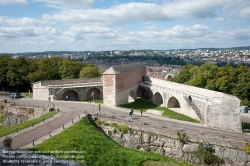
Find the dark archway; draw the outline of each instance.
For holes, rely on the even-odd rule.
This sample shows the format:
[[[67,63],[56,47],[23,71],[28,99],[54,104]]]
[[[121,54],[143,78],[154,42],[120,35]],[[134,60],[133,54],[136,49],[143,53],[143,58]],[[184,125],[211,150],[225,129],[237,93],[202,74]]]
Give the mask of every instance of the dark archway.
[[[92,100],[93,99],[92,92],[94,92],[94,99],[102,99],[102,92],[97,88],[92,88],[90,89],[86,92],[86,93],[85,99],[88,100]]]
[[[79,100],[79,96],[77,92],[73,90],[68,90],[64,92],[62,96],[62,100],[69,101],[78,101]]]
[[[159,105],[163,104],[163,99],[160,93],[158,92],[156,92],[153,97],[153,100],[154,104]]]
[[[133,102],[134,102],[135,99],[134,92],[135,91],[131,90],[128,97],[128,103]]]
[[[137,91],[137,98],[139,98],[145,100],[150,101],[150,97],[149,93],[145,88],[141,87],[139,87]]]
[[[167,107],[170,108],[180,108],[180,104],[178,100],[174,97],[171,97],[168,101]]]

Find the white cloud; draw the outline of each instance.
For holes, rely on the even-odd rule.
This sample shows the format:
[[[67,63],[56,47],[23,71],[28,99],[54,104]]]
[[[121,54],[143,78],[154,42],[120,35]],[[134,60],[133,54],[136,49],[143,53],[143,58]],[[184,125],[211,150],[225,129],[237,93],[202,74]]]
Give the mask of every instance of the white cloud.
[[[0,3],[2,5],[12,4],[17,5],[25,5],[23,6],[27,5],[28,5],[28,4],[27,0],[1,0]]]
[[[42,26],[52,24],[52,22],[51,21],[35,19],[26,17],[18,18],[2,17],[0,15],[0,26],[3,27],[3,26],[8,27],[6,26],[15,27],[23,27],[38,26]]]
[[[94,1],[95,0],[32,0],[38,2],[42,2],[46,3],[53,6],[50,7],[58,7],[73,8],[87,8],[91,6]]]

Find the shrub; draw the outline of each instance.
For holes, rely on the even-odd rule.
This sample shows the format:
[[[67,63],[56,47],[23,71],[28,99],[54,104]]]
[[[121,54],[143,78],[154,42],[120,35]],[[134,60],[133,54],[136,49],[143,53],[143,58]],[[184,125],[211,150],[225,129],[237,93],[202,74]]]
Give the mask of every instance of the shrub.
[[[111,123],[110,126],[113,127],[117,127],[118,126],[117,123]]]
[[[244,142],[243,151],[247,153],[248,154],[250,154],[250,145],[246,142]]]
[[[128,126],[124,125],[119,125],[118,128],[119,131],[123,133],[127,133],[130,129]]]
[[[8,137],[6,137],[3,142],[3,146],[7,148],[10,148],[11,150],[12,146],[12,138]]]
[[[188,139],[188,136],[186,134],[179,131],[177,131],[177,138],[180,142],[184,144],[187,143]]]
[[[194,152],[195,155],[199,158],[200,158],[202,163],[209,165],[213,165],[217,164],[215,165],[223,164],[224,162],[224,160],[223,159],[218,157],[219,156],[215,156],[212,152],[213,152],[213,148],[211,144],[207,143],[199,143],[198,149]]]

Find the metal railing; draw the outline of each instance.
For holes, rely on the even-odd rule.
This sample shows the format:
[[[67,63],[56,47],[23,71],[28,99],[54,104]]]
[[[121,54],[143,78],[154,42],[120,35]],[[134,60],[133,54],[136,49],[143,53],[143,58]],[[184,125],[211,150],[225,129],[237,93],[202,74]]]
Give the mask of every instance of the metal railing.
[[[86,111],[83,112],[69,122],[65,124],[64,124],[59,128],[51,132],[50,132],[44,136],[36,140],[32,140],[32,142],[27,145],[24,146],[19,149],[26,149],[31,148],[35,146],[40,144],[46,140],[60,133],[65,129],[66,129],[71,126],[79,120],[84,116],[86,115]]]
[[[167,92],[181,96],[187,96],[191,95],[193,97],[191,98],[195,98],[197,99],[206,101],[207,103],[210,102],[212,103],[210,104],[213,104],[213,100],[212,100],[206,96],[194,93],[188,92],[183,91],[167,87],[167,86],[155,84],[150,82],[144,81],[145,82],[141,82],[140,85],[143,86],[149,87],[154,86],[156,86],[157,89],[163,88],[166,89]]]

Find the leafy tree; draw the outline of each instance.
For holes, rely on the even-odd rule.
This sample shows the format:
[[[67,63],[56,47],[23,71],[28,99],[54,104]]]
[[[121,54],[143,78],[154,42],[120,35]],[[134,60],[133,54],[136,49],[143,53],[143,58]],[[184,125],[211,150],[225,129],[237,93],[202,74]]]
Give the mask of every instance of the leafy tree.
[[[7,55],[2,55],[4,56],[0,56],[0,86],[3,87],[9,86],[9,83],[6,77],[6,75],[8,71],[8,64],[9,62],[14,61],[14,59]]]
[[[193,75],[193,74],[191,70],[191,69],[195,67],[195,65],[186,65],[181,71],[178,76],[173,78],[174,79],[170,80],[178,83],[185,83],[189,81]]]
[[[59,71],[59,64],[62,60],[58,57],[51,57],[53,58],[48,58],[37,60],[32,61],[31,65],[30,66],[30,70],[32,70],[33,71],[29,74],[29,78],[31,82],[34,82],[42,80],[50,80],[61,79],[61,77]]]
[[[26,88],[31,85],[30,84],[28,77],[29,71],[29,63],[26,59],[22,57],[19,57],[13,61],[10,61],[8,64],[8,71],[6,75],[7,81],[9,81],[9,85],[16,88],[16,89],[25,88]]]
[[[64,79],[72,79],[79,78],[80,71],[83,70],[81,69],[87,65],[81,62],[73,62],[67,59],[65,59],[59,63],[59,73],[61,74],[61,78]]]
[[[101,76],[97,69],[94,67],[84,67],[81,71],[79,77],[82,78],[91,78],[100,77]]]

